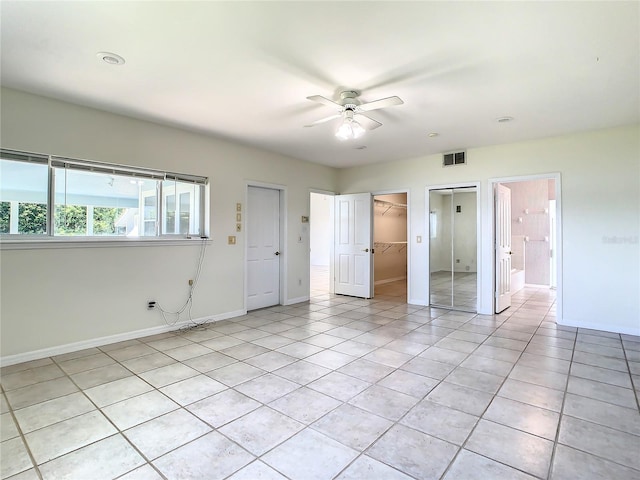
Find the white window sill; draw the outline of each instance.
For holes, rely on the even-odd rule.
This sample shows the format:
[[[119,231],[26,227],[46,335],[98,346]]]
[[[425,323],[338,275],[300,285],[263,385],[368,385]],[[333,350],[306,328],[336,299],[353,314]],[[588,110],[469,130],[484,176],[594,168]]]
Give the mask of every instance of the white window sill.
[[[198,244],[205,240],[208,245],[212,242],[211,238],[189,237],[168,237],[143,238],[99,237],[53,237],[37,238],[33,237],[25,238],[12,238],[8,237],[0,239],[0,250],[54,249],[63,248],[83,248],[106,247],[141,246],[184,246]]]

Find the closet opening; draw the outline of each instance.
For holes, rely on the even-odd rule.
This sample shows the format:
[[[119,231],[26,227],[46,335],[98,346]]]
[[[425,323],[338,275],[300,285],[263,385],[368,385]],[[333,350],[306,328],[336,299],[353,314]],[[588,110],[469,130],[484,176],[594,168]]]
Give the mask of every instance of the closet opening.
[[[478,214],[477,186],[462,186],[453,188],[429,188],[429,269],[430,273],[429,284],[429,304],[433,306],[476,313],[478,302],[478,277],[477,273],[478,245],[477,237],[479,213]]]
[[[407,240],[407,192],[402,193],[381,194],[373,196],[373,214],[374,265],[373,269],[374,289],[374,295],[400,297],[406,301],[407,296],[408,249]]]

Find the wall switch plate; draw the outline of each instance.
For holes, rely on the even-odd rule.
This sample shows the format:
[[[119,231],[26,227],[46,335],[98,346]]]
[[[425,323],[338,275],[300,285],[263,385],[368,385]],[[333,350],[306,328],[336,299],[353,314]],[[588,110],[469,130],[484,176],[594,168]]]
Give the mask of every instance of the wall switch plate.
[[[416,242],[418,243],[422,243],[422,236],[417,236],[416,238]]]
[[[302,216],[301,219],[301,223],[309,223],[309,217],[307,216]]]
[[[241,217],[242,217],[241,213],[237,213],[236,216],[236,220],[237,222],[241,222]]]
[[[241,203],[237,203],[236,206],[236,210],[237,212],[241,212],[242,208],[242,204]]]
[[[241,232],[241,225],[242,224],[238,223],[236,225],[236,232]]]
[[[228,244],[231,245],[235,245],[236,243],[236,236],[228,236]]]

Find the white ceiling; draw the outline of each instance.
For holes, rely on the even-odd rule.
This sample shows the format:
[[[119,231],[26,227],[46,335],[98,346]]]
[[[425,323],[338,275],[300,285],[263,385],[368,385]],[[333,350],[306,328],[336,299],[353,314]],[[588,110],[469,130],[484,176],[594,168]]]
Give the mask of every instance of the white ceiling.
[[[1,81],[4,86],[217,136],[309,161],[340,167],[395,160],[464,148],[504,143],[640,122],[640,2],[300,2],[55,2],[1,1]],[[359,89],[363,103],[396,94],[406,103],[369,114],[384,125],[355,141],[339,142],[333,135],[336,122],[304,129],[304,125],[334,113],[329,107],[306,100],[312,94],[336,99],[342,89]],[[98,51],[111,51],[127,59],[123,66],[109,66],[96,57]],[[511,123],[496,123],[502,115],[516,118]],[[428,132],[439,132],[439,137],[429,138]]]

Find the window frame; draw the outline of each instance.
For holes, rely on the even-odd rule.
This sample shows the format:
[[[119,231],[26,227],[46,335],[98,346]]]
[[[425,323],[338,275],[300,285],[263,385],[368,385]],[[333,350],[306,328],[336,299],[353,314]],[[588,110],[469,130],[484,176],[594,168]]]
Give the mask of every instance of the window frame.
[[[38,163],[47,167],[47,175],[46,234],[24,234],[16,233],[0,234],[0,248],[38,248],[46,245],[63,247],[78,246],[177,244],[183,244],[198,240],[209,239],[209,207],[208,203],[210,183],[208,177],[110,163],[76,159],[58,156],[33,153],[2,148],[0,152],[0,157],[4,160]],[[55,235],[55,208],[56,204],[55,177],[55,169],[67,169],[82,172],[100,173],[156,181],[155,203],[156,227],[155,235],[142,235],[131,237],[116,235]],[[199,224],[198,233],[174,233],[168,234],[164,232],[163,182],[167,180],[177,182],[197,185],[196,195],[191,195],[193,203],[193,215],[197,214]],[[143,207],[141,224],[145,224],[145,208]]]

